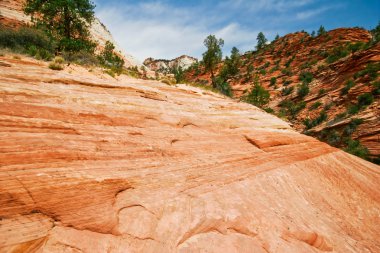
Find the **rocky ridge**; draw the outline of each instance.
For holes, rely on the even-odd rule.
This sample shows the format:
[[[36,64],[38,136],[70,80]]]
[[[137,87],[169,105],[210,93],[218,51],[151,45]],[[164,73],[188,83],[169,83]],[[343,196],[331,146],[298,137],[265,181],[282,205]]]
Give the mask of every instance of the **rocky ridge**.
[[[380,252],[379,234],[380,200],[380,167],[294,131],[286,122],[251,105],[237,102],[213,93],[185,85],[170,86],[154,81],[137,80],[121,76],[117,80],[72,64],[61,72],[49,70],[46,63],[22,56],[18,59],[10,55],[0,56],[0,252],[111,252],[256,252],[260,253],[305,252]]]
[[[375,95],[373,103],[356,113],[347,113],[350,107],[358,103],[359,96],[366,93],[376,93],[375,83],[380,82],[380,44],[378,43],[368,48],[364,45],[371,40],[371,34],[366,30],[359,28],[341,28],[330,31],[323,35],[312,37],[307,32],[299,32],[286,35],[273,42],[264,50],[257,52],[248,52],[242,55],[242,61],[239,74],[228,80],[232,88],[235,98],[243,97],[253,86],[255,75],[259,78],[259,83],[270,92],[271,98],[268,107],[274,110],[275,114],[290,121],[298,131],[307,133],[338,147],[342,147],[341,140],[337,143],[333,141],[337,138],[347,138],[340,136],[353,120],[358,119],[362,121],[356,128],[350,138],[358,140],[367,148],[374,159],[380,159],[380,111],[379,94]],[[209,84],[211,83],[210,75],[204,72],[201,66],[188,72],[186,77],[187,81]],[[310,91],[303,99],[297,94],[303,73],[311,74],[312,80],[308,86]],[[319,124],[308,129],[304,123],[306,119],[314,120],[326,113],[326,119]],[[359,74],[367,71],[368,67],[372,68],[372,77],[368,74]],[[349,81],[353,81],[353,85],[348,87]],[[221,63],[219,70],[223,67]]]

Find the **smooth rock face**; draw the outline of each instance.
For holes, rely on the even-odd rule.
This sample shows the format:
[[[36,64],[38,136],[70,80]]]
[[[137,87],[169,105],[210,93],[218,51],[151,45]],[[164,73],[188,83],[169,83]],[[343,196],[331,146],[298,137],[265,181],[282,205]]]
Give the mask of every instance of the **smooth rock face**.
[[[380,252],[380,167],[293,131],[285,122],[250,105],[236,102],[211,93],[187,86],[172,87],[158,82],[129,79],[121,76],[117,81],[72,65],[61,72],[49,71],[47,64],[26,58],[19,60],[4,56],[0,60],[0,95],[0,252],[124,252],[268,252],[275,253],[293,252]]]

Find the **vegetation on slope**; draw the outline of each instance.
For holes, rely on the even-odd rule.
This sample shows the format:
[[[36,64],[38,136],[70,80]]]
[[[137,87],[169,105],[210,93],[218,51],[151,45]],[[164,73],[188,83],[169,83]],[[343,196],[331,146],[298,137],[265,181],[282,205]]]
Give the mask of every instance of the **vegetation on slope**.
[[[90,38],[89,28],[94,19],[94,11],[95,5],[88,0],[71,1],[67,0],[42,1],[34,0],[29,0],[25,2],[24,11],[26,15],[31,15],[33,26],[29,27],[22,27],[18,29],[12,29],[4,27],[0,27],[0,48],[6,49],[16,53],[27,54],[35,58],[49,61],[58,55],[66,61],[84,65],[90,65],[103,67],[111,75],[134,71],[132,68],[128,70],[124,69],[124,60],[114,52],[115,47],[110,41],[106,42],[105,48],[99,53],[95,53],[95,49],[98,45]],[[64,68],[63,64],[52,61],[49,66],[52,70],[60,70]]]
[[[234,97],[253,104],[290,121],[298,130],[328,142],[321,130],[328,129],[341,135],[345,125],[353,118],[363,118],[368,110],[375,110],[373,104],[379,102],[379,79],[380,63],[371,59],[371,55],[375,55],[379,48],[380,24],[370,32],[361,28],[339,29],[327,32],[322,25],[317,31],[310,34],[303,31],[281,37],[277,36],[270,44],[263,33],[258,33],[256,50],[241,54],[235,47],[234,52],[239,52],[237,61],[231,61],[233,54],[218,63],[212,74],[216,78],[211,78],[202,61],[194,65],[183,73],[185,81],[193,83],[201,83],[205,85],[216,84],[211,80],[222,80],[223,84],[230,87],[231,93]],[[369,150],[359,142],[361,127],[356,129],[350,136],[344,135],[337,146],[351,153],[376,162],[380,158],[371,154]]]

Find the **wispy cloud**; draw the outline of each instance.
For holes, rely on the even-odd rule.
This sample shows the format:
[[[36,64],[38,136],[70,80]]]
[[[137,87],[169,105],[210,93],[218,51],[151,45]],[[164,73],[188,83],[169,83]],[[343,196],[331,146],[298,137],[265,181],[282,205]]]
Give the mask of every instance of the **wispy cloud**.
[[[192,55],[199,58],[204,50],[203,41],[208,34],[215,34],[225,40],[225,49],[226,53],[232,46],[239,46],[243,50],[247,50],[254,47],[255,39],[257,32],[251,29],[247,29],[236,23],[226,23],[225,25],[219,15],[205,15],[200,10],[201,6],[196,9],[190,8],[185,9],[177,8],[157,1],[155,2],[141,3],[134,6],[129,5],[117,6],[109,6],[97,9],[97,14],[102,21],[108,26],[115,38],[125,51],[134,55],[141,61],[148,57],[161,58],[174,58],[182,54]]]
[[[315,16],[322,14],[322,13],[332,9],[333,9],[343,6],[341,5],[331,5],[329,6],[325,6],[318,8],[315,9],[302,11],[297,13],[296,15],[297,19],[302,20],[309,19]]]
[[[342,3],[338,5],[325,0],[233,0],[211,1],[194,0],[190,2],[186,2],[171,0],[142,0],[138,1],[126,0],[96,0],[97,5],[96,14],[112,33],[119,45],[128,53],[132,54],[142,61],[147,57],[162,58],[174,58],[183,54],[200,57],[205,49],[202,42],[208,34],[214,34],[225,40],[224,54],[229,54],[231,47],[236,46],[243,52],[254,48],[258,32],[262,31],[271,40],[277,32],[281,35],[303,29],[316,29],[323,21],[323,16],[330,11],[339,7]]]

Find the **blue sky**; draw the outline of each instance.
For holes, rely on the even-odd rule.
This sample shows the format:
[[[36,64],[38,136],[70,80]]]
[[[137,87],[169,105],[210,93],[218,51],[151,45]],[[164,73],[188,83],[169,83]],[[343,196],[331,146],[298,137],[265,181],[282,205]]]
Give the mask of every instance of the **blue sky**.
[[[270,41],[277,33],[281,36],[291,32],[299,31],[303,29],[309,32],[316,30],[321,24],[328,30],[340,27],[352,27],[357,26],[372,30],[380,20],[380,0],[348,0],[344,1],[330,0],[224,0],[217,1],[205,0],[139,0],[95,0],[96,8],[96,14],[112,33],[116,41],[126,52],[135,56],[141,61],[148,57],[171,59],[184,54],[200,58],[205,49],[202,42],[208,34],[213,34],[224,39],[225,43],[223,50],[225,55],[229,53],[232,47],[236,46],[243,52],[253,49],[256,44],[257,33],[262,31]]]

